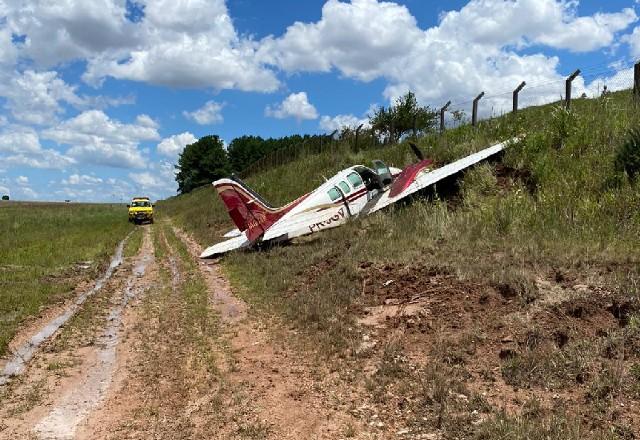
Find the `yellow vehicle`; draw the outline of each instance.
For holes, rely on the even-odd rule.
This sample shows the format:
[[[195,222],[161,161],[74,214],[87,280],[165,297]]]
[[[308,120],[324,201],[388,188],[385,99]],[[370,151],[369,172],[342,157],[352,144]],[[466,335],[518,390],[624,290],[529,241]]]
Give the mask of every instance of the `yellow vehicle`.
[[[129,221],[136,224],[140,224],[146,221],[152,223],[154,222],[153,215],[153,209],[154,205],[150,201],[148,197],[134,197],[129,205],[127,205],[128,209],[128,217]]]

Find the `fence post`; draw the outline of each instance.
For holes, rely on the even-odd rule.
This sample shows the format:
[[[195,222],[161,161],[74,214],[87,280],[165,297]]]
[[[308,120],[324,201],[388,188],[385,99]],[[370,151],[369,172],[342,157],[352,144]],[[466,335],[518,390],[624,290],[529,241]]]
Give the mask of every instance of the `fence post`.
[[[634,65],[634,96],[636,100],[636,101],[640,101],[640,62],[639,62]]]
[[[363,126],[363,124],[361,124],[356,128],[355,133],[355,146],[354,151],[356,152],[360,151],[358,149],[359,133],[361,129]]]
[[[451,104],[451,101],[447,101],[447,103],[441,108],[439,112],[440,114],[440,133],[443,133],[445,130],[445,113],[448,108]]]
[[[412,120],[412,127],[413,137],[416,138],[417,138],[417,129],[416,125],[417,121],[417,116],[418,115],[414,114]]]
[[[567,110],[570,108],[571,100],[572,85],[572,81],[581,73],[580,69],[578,69],[570,75],[566,80],[565,86],[565,106]]]
[[[518,96],[520,91],[525,87],[526,83],[525,81],[522,81],[520,85],[513,91],[513,113],[516,114],[518,110]]]
[[[472,115],[472,126],[476,127],[477,121],[478,101],[485,95],[484,91],[483,91],[473,100]]]

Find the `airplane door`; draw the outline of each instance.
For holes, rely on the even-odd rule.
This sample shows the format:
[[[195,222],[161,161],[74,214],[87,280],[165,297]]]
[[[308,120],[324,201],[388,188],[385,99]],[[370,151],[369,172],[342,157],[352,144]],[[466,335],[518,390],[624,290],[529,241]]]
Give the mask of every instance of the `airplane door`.
[[[368,190],[361,177],[357,172],[353,172],[348,175],[346,179],[338,185],[345,196],[345,202],[348,206],[350,216],[357,216],[363,208],[368,203]],[[349,193],[347,195],[347,189]]]

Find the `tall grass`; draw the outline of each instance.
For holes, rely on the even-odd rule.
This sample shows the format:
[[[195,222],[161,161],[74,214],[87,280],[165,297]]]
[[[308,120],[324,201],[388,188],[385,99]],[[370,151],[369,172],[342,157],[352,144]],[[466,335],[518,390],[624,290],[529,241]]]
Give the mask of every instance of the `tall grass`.
[[[357,299],[361,291],[356,273],[358,265],[365,261],[445,266],[462,277],[479,277],[496,282],[513,277],[534,277],[535,273],[556,268],[588,268],[618,262],[638,262],[637,238],[640,231],[640,183],[630,181],[615,169],[616,152],[632,128],[640,126],[640,117],[628,91],[593,100],[576,100],[570,112],[558,104],[529,108],[518,113],[483,122],[477,128],[465,126],[450,130],[441,136],[432,135],[417,140],[426,155],[445,163],[480,149],[493,142],[525,134],[524,138],[508,149],[502,161],[509,173],[500,177],[494,164],[484,164],[466,173],[460,183],[460,194],[456,199],[443,198],[445,187],[436,187],[435,196],[396,206],[384,212],[304,240],[302,245],[277,248],[267,251],[237,253],[224,258],[226,269],[253,301],[286,316],[325,339],[334,348],[344,347],[350,336],[348,305]],[[405,143],[353,153],[348,147],[307,157],[248,178],[247,183],[275,204],[285,203],[314,188],[339,169],[378,158],[399,168],[415,160]],[[160,214],[173,217],[176,222],[191,232],[203,246],[221,240],[220,235],[233,226],[211,187],[159,203]],[[319,266],[322,273],[313,275]]]
[[[66,297],[80,281],[93,278],[112,255],[117,244],[132,227],[127,221],[125,207],[118,205],[54,204],[15,203],[0,204],[0,355],[4,353],[17,328],[24,319],[37,313],[45,306]]]

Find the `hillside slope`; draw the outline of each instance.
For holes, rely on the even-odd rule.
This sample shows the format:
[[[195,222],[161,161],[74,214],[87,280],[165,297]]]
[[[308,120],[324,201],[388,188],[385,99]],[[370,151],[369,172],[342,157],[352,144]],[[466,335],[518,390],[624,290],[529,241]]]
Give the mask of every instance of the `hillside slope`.
[[[482,123],[478,129],[466,126],[417,140],[428,156],[443,164],[497,141],[525,132],[526,137],[506,152],[501,162],[481,165],[466,173],[457,190],[437,187],[435,197],[419,199],[289,246],[262,251],[234,253],[221,262],[241,295],[261,312],[276,315],[295,325],[323,356],[342,365],[347,383],[355,379],[365,388],[377,416],[395,428],[413,433],[434,433],[445,438],[587,438],[640,436],[640,322],[639,287],[640,185],[614,169],[616,152],[640,120],[628,91],[593,100],[576,100],[570,113],[558,105],[531,108]],[[400,168],[414,160],[406,144],[353,153],[345,146],[249,177],[246,182],[274,204],[287,202],[319,185],[325,177],[346,166],[378,158]],[[158,203],[160,213],[191,233],[203,245],[211,245],[233,227],[211,187]]]

